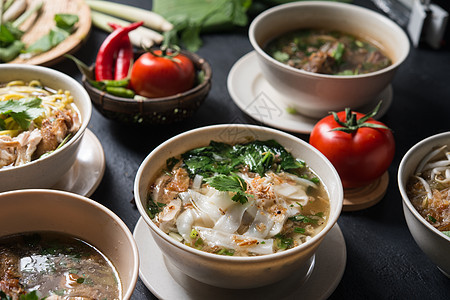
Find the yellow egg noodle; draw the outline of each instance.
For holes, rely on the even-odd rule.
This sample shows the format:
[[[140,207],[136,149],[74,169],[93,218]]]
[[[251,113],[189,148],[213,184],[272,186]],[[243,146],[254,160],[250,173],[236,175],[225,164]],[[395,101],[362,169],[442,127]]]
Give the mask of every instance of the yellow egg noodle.
[[[40,157],[45,154],[53,151],[64,142],[78,130],[81,123],[78,111],[74,103],[74,99],[70,92],[61,90],[55,91],[43,86],[39,80],[33,80],[28,83],[18,80],[9,82],[0,87],[0,104],[3,108],[6,101],[17,101],[17,106],[10,104],[5,111],[0,110],[0,168],[7,166],[18,166]],[[38,107],[32,106],[29,101],[35,100],[40,98],[40,103]],[[36,117],[30,117],[29,111],[36,115]],[[19,118],[25,119],[24,122],[19,121]],[[24,128],[25,123],[29,128]],[[28,108],[28,111],[20,111]]]

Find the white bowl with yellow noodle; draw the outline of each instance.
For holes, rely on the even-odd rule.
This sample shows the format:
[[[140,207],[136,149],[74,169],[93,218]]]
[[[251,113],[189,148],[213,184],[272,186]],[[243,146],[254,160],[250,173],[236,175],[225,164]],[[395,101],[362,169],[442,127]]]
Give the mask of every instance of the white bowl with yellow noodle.
[[[85,131],[90,120],[92,108],[89,96],[83,87],[74,79],[58,71],[45,67],[29,65],[1,64],[0,69],[0,141],[0,191],[28,188],[51,188],[68,171],[75,161]]]
[[[301,139],[280,131],[264,127],[238,124],[226,124],[203,127],[183,133],[168,140],[152,151],[142,163],[136,175],[134,190],[136,204],[143,219],[149,226],[153,238],[169,264],[173,265],[182,272],[199,281],[215,286],[227,288],[252,288],[267,285],[283,279],[297,271],[309,261],[325,236],[335,224],[340,214],[343,200],[343,191],[340,179],[331,163],[319,152]],[[254,193],[249,184],[245,194],[247,201],[242,201],[240,197],[234,198],[238,193],[224,191],[218,198],[207,200],[211,204],[217,204],[218,208],[212,209],[221,216],[212,230],[200,227],[206,225],[192,226],[206,243],[215,242],[209,237],[227,233],[232,246],[228,246],[232,253],[226,253],[219,249],[198,250],[197,243],[189,243],[187,237],[183,243],[174,232],[169,232],[149,214],[149,201],[153,194],[156,179],[160,177],[168,159],[181,155],[187,151],[209,145],[211,141],[231,145],[244,144],[248,142],[269,141],[273,140],[283,147],[295,158],[302,160],[316,175],[327,194],[327,205],[326,220],[321,228],[312,235],[290,248],[271,250],[267,253],[265,248],[273,235],[265,232],[262,239],[255,238],[252,225],[248,225],[246,233],[232,232],[225,228],[217,228],[222,221],[226,223],[228,214],[232,220],[232,211],[259,199],[263,200],[264,195]],[[284,207],[288,209],[302,208],[298,200]],[[236,175],[247,181],[249,173],[240,170]],[[224,209],[217,203],[225,203],[230,198],[235,202]],[[184,203],[184,197],[181,193],[176,196],[183,200],[183,207],[190,209],[189,203]],[[261,234],[268,228],[254,222]],[[285,213],[281,207],[280,210],[272,211],[271,216]],[[186,237],[182,232],[181,223],[177,223],[177,228],[181,236]],[[243,228],[238,220],[238,225],[229,223],[230,227]],[[255,222],[261,211],[258,205],[258,212],[253,214]],[[238,251],[245,250],[246,246],[248,255],[242,255]],[[261,192],[270,198],[272,196],[262,188]],[[213,188],[213,183],[209,182],[205,189]],[[195,187],[186,191],[195,195]],[[178,215],[178,222],[183,214],[190,210],[186,210]],[[189,181],[195,186],[196,176]],[[217,156],[212,160],[223,161]],[[275,177],[281,173],[269,173]],[[252,179],[259,180],[256,174]],[[254,250],[260,246],[265,249]],[[244,213],[243,220],[250,208]],[[170,209],[171,204],[164,206]],[[262,156],[270,153],[265,151]],[[202,210],[207,207],[198,207]],[[259,243],[253,243],[256,239]],[[271,227],[276,228],[274,223]],[[207,234],[203,237],[202,232]]]
[[[5,266],[9,266],[11,271],[2,275],[2,288],[6,294],[21,292],[29,293],[36,289],[39,294],[39,300],[50,295],[49,299],[55,299],[56,293],[66,299],[76,298],[83,299],[104,299],[106,295],[112,295],[107,299],[116,299],[127,300],[131,298],[138,278],[139,260],[137,247],[131,232],[123,221],[109,209],[98,203],[83,196],[68,192],[46,189],[26,189],[0,193],[0,202],[2,206],[0,213],[0,266],[3,271]],[[11,253],[12,246],[4,242],[6,238],[14,235],[35,234],[42,234],[49,233],[56,235],[65,235],[79,240],[94,248],[108,261],[109,269],[114,271],[107,273],[102,264],[98,263],[98,258],[93,265],[86,261],[95,258],[87,252],[79,252],[65,247],[61,248],[60,243],[54,243],[53,247],[46,247],[30,256],[19,254],[20,250]],[[72,267],[69,263],[59,264],[47,262],[52,258],[61,259],[67,255],[74,257]],[[88,270],[81,272],[86,264],[90,264]],[[69,271],[61,271],[62,268],[70,268]],[[38,244],[43,240],[33,239]],[[23,279],[32,277],[29,281]],[[53,253],[51,257],[46,256]]]
[[[417,143],[405,154],[400,164],[398,172],[398,186],[403,199],[403,208],[407,225],[415,241],[420,248],[428,257],[446,276],[450,277],[450,158],[450,132],[444,132],[429,137]]]

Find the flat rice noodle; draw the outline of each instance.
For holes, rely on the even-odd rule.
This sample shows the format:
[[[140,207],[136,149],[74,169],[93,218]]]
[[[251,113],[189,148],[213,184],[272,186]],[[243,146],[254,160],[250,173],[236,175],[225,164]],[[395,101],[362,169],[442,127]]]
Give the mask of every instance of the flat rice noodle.
[[[245,212],[251,205],[248,201],[246,204],[236,203],[229,207],[225,214],[220,217],[213,228],[217,230],[225,232],[232,233],[236,232],[241,225],[243,216]]]
[[[285,176],[289,178],[306,187],[311,186],[309,187],[317,188],[319,187],[315,184],[315,183],[310,180],[303,178],[302,178],[298,176],[287,173],[285,173]]]
[[[190,234],[194,226],[195,225],[212,226],[213,222],[209,217],[209,216],[195,209],[187,209],[181,213],[178,217],[176,221],[177,230],[180,235],[187,241],[191,241]]]
[[[195,226],[196,231],[197,231],[204,242],[211,247],[217,246],[235,250],[236,252],[247,251],[257,254],[269,254],[273,253],[273,239],[263,239],[250,237],[236,234],[232,234],[225,232],[199,226]]]
[[[261,210],[258,210],[254,219],[252,223],[244,234],[244,236],[255,238],[265,238],[267,237],[275,222],[270,218],[269,214]]]
[[[298,202],[302,205],[306,205],[309,199],[310,198],[306,195],[305,186],[306,185],[292,185],[288,183],[281,183],[283,184],[275,185],[273,186],[273,190],[275,194],[284,198],[288,200],[290,200]]]
[[[214,193],[210,196],[204,195],[200,193],[190,189],[187,191],[179,194],[180,198],[183,200],[183,204],[191,203],[197,209],[203,213],[207,214],[215,223],[223,215],[222,211],[226,211],[229,207],[235,203],[229,196],[228,193],[218,191]]]

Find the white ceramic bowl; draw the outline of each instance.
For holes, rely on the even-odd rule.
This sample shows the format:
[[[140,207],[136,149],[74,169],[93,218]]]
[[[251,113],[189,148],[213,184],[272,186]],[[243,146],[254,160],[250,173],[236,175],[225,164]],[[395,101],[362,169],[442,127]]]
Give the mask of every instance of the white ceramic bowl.
[[[347,107],[358,108],[372,101],[382,100],[376,98],[391,82],[396,71],[408,55],[410,47],[408,38],[402,29],[391,20],[376,12],[362,7],[350,4],[325,1],[306,1],[285,4],[274,7],[265,11],[256,17],[252,22],[249,29],[249,39],[256,53],[261,71],[266,80],[280,93],[285,94],[286,104],[296,109],[300,113],[315,118],[323,117],[330,111],[340,111]],[[303,28],[328,28],[352,34],[370,41],[381,48],[391,59],[393,64],[387,68],[367,74],[347,76],[327,75],[308,72],[291,67],[279,62],[270,56],[263,50],[269,41],[281,34]]]
[[[309,260],[325,236],[336,222],[341,212],[343,200],[343,188],[338,175],[331,163],[318,151],[307,143],[298,138],[286,133],[276,130],[259,126],[226,124],[204,127],[183,133],[168,140],[153,150],[142,163],[136,175],[134,190],[136,204],[142,217],[150,228],[153,237],[166,259],[184,273],[197,280],[211,285],[227,288],[250,288],[266,285],[280,280],[296,271]],[[204,252],[185,245],[175,240],[157,227],[150,218],[146,211],[147,198],[150,184],[164,167],[167,159],[181,154],[188,150],[198,147],[208,145],[211,140],[233,144],[244,142],[256,139],[262,140],[275,139],[296,157],[301,158],[313,169],[322,180],[330,196],[330,216],[325,228],[317,235],[307,242],[284,252],[252,257],[234,257],[218,255]]]
[[[425,220],[414,207],[407,196],[406,185],[409,177],[413,175],[418,165],[423,158],[437,146],[441,146],[445,144],[450,145],[450,132],[444,132],[427,138],[414,145],[404,156],[400,164],[398,172],[398,184],[401,195],[403,199],[403,209],[407,225],[414,239],[420,248],[439,269],[450,278],[450,238],[442,233]]]
[[[61,191],[41,189],[30,189],[0,193],[0,201],[2,208],[0,212],[0,236],[36,231],[54,231],[69,234],[93,245],[112,261],[118,272],[122,285],[122,299],[126,300],[130,298],[134,290],[138,276],[139,260],[137,246],[130,231],[120,218],[107,208],[92,200],[76,194]]]
[[[60,89],[70,91],[74,98],[74,101],[80,111],[82,124],[77,133],[64,145],[61,148],[44,158],[33,161],[18,167],[0,169],[0,192],[17,189],[32,188],[49,188],[56,184],[61,177],[67,172],[74,163],[84,134],[91,117],[92,106],[89,95],[83,87],[76,80],[61,72],[45,67],[31,65],[13,64],[0,64],[0,84],[15,80],[21,80],[27,82],[34,80],[38,80],[45,86],[52,88],[56,90]]]

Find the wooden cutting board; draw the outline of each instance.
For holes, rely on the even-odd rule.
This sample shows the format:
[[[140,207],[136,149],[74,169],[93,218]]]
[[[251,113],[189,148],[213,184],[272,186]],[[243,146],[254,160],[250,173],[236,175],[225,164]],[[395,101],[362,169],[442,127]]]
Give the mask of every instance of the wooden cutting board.
[[[41,1],[43,1],[43,6],[40,13],[36,13],[29,17],[25,23],[19,28],[26,32],[21,40],[28,46],[49,32],[51,28],[55,28],[54,15],[58,13],[68,13],[75,14],[79,17],[79,21],[76,25],[76,30],[64,41],[52,49],[44,53],[35,56],[29,59],[23,59],[19,57],[9,63],[14,63],[29,64],[47,66],[53,65],[63,59],[65,54],[72,53],[78,49],[87,38],[91,29],[91,15],[89,6],[83,0],[28,0],[28,8],[32,7]]]

